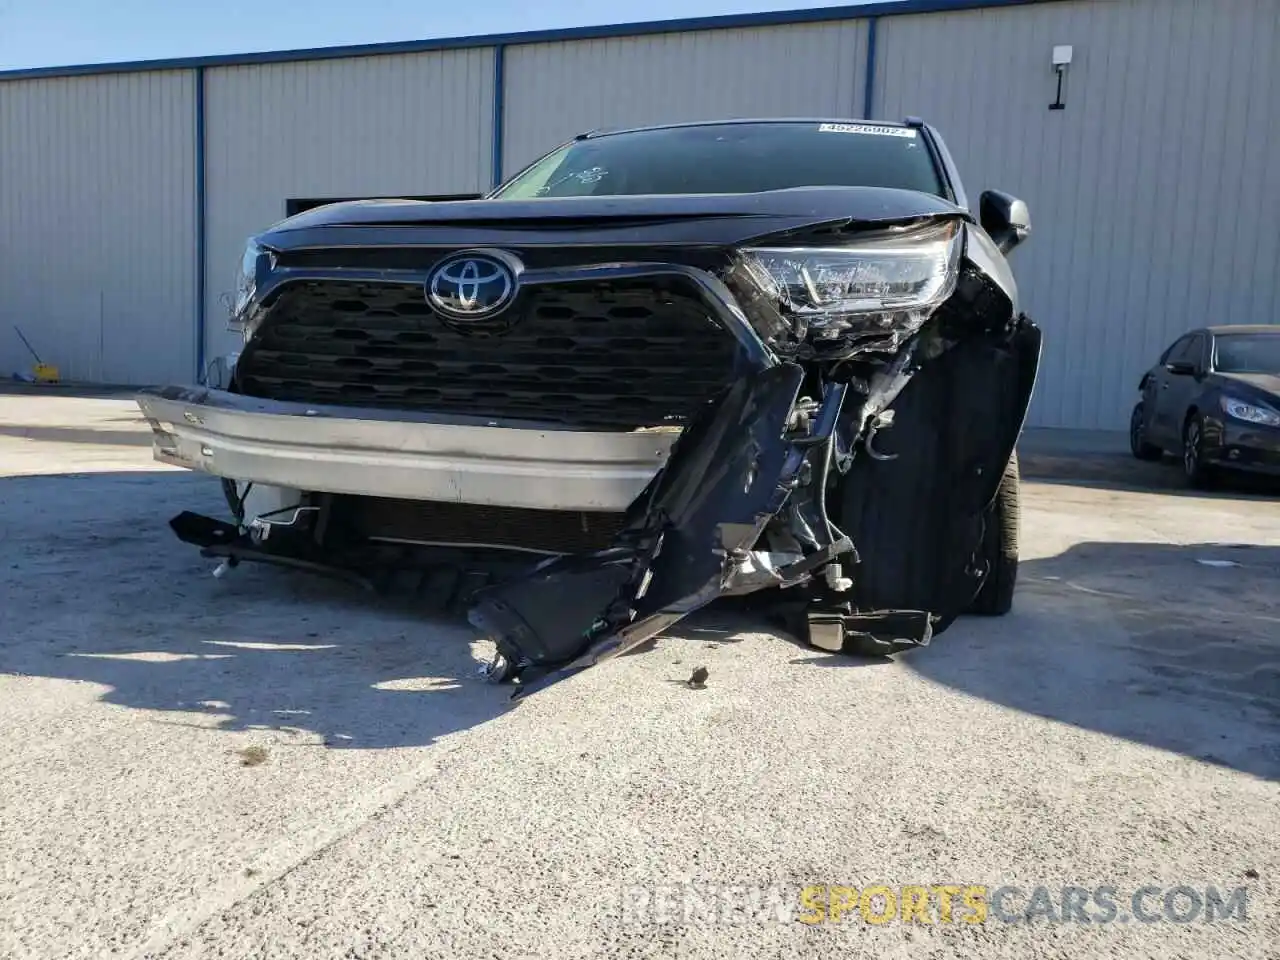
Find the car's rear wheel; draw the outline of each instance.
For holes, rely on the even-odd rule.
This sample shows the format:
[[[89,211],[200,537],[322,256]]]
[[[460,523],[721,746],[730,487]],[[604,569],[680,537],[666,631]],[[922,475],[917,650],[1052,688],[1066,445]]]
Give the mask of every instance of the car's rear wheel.
[[[988,616],[1002,616],[1011,611],[1016,585],[1019,557],[1020,495],[1020,472],[1016,450],[1011,456],[995,498],[984,516],[984,527],[980,558],[989,569],[981,589],[966,612]]]
[[[1197,414],[1189,418],[1184,428],[1183,437],[1183,451],[1182,455],[1184,476],[1189,485],[1198,489],[1205,489],[1211,487],[1214,479],[1212,467],[1204,461],[1204,427],[1202,418]]]
[[[1161,447],[1150,444],[1146,440],[1145,415],[1144,404],[1140,402],[1134,408],[1131,415],[1129,431],[1129,437],[1132,453],[1135,458],[1145,461],[1157,461],[1164,455]]]

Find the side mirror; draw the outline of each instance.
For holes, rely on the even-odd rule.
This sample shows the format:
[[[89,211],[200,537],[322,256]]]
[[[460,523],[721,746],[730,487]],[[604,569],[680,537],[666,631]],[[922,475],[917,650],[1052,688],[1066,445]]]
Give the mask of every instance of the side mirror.
[[[1028,238],[1031,228],[1029,211],[1025,202],[1001,191],[989,190],[981,194],[979,216],[981,225],[1002,252],[1006,254]]]
[[[1197,374],[1197,369],[1195,363],[1184,361],[1176,361],[1165,364],[1167,370],[1171,375],[1190,376]]]

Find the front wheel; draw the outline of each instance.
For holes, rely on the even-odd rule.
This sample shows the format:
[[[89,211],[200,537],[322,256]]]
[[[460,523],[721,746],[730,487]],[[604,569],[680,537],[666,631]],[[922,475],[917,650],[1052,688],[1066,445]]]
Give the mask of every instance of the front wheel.
[[[1212,486],[1214,477],[1211,467],[1205,462],[1204,451],[1204,430],[1202,418],[1197,414],[1190,418],[1184,428],[1183,439],[1183,470],[1185,479],[1191,487],[1198,489],[1206,489]]]
[[[1019,560],[1020,494],[1020,472],[1016,450],[1011,456],[995,498],[984,516],[984,528],[980,551],[981,560],[988,566],[988,572],[981,589],[968,609],[970,613],[988,616],[1003,616],[1011,611],[1015,591]]]
[[[1157,461],[1164,455],[1161,448],[1146,442],[1146,436],[1144,404],[1140,402],[1134,408],[1132,412],[1129,430],[1129,436],[1132,454],[1135,458],[1145,461]]]

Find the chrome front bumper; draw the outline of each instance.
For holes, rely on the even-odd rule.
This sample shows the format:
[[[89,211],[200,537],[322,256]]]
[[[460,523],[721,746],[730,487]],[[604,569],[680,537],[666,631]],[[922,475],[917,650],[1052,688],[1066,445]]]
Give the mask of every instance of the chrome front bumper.
[[[270,401],[199,387],[164,387],[141,391],[135,399],[153,429],[153,454],[158,461],[227,478],[314,492],[559,510],[620,511],[626,509],[665,462],[680,429],[666,428],[628,432],[584,432],[545,426],[453,417],[441,418],[397,412]]]

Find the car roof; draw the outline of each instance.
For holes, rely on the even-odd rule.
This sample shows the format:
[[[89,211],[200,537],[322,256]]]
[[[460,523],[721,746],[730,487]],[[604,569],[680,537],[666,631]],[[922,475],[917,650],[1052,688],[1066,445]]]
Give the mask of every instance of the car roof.
[[[1280,325],[1254,324],[1240,324],[1236,325],[1224,325],[1205,328],[1206,332],[1212,335],[1245,334],[1267,334],[1280,335]]]
[[[844,118],[818,117],[762,117],[758,118],[739,118],[668,123],[622,128],[608,128],[593,130],[580,134],[578,139],[592,139],[626,133],[729,125],[796,124],[820,124],[824,123],[859,124],[877,127],[890,127],[901,128],[922,126],[921,122],[911,119],[905,122],[891,121],[872,121]]]

